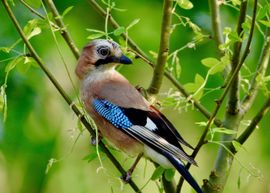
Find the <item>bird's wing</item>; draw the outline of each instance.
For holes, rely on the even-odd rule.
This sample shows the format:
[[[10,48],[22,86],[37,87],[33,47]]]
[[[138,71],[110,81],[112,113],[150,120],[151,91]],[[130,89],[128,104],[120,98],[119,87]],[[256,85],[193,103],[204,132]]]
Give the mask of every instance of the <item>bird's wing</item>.
[[[187,142],[186,142],[178,132],[171,122],[157,109],[153,106],[150,106],[150,108],[151,112],[147,115],[152,119],[157,121],[157,123],[155,124],[160,125],[158,126],[163,128],[158,131],[167,132],[167,133],[170,132],[175,136],[179,142],[188,147],[192,149],[195,149]]]
[[[143,122],[144,120],[145,124],[148,116],[155,124],[159,126],[159,129],[154,131],[156,134],[167,137],[166,140],[170,140],[175,146],[179,142],[188,147],[192,149],[194,148],[184,140],[180,135],[175,128],[165,116],[154,107],[149,104],[134,87],[129,84],[126,79],[125,79],[119,74],[117,74],[117,78],[107,80],[107,82],[103,82],[101,89],[96,89],[98,94],[97,93],[98,98],[106,99],[112,103],[119,106],[124,107],[125,112],[129,118],[133,120],[136,125],[138,121],[142,121],[140,125],[144,125]],[[183,150],[180,145],[179,148]],[[141,116],[136,116],[139,114]]]
[[[156,123],[163,120],[157,121],[158,117],[148,116],[150,111],[139,110],[141,109],[127,108],[121,107],[113,103],[106,99],[99,99],[97,98],[93,100],[93,106],[96,111],[100,115],[108,121],[117,128],[121,130],[130,136],[147,145],[158,152],[162,153],[164,151],[171,154],[179,159],[185,160],[195,165],[197,164],[191,157],[186,154],[179,144],[177,138],[170,132],[163,132],[164,128],[160,128]]]

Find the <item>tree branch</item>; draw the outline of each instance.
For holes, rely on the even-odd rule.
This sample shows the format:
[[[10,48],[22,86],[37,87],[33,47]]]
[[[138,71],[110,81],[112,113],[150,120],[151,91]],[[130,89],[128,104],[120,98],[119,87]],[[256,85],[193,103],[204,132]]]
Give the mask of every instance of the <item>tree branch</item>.
[[[228,113],[234,115],[238,113],[239,111],[239,75],[238,73],[232,85],[229,96],[227,107],[228,109],[227,108]],[[242,39],[244,32],[243,34],[243,30],[242,25],[245,21],[247,6],[247,0],[242,0],[240,7],[240,13],[237,26],[237,31],[238,37]],[[235,42],[234,47],[232,59],[231,68],[234,69],[237,65],[239,63],[241,50],[242,44],[242,40],[239,40]]]
[[[216,43],[217,47],[219,47],[219,45],[223,44],[224,41],[223,38],[221,26],[220,16],[220,12],[219,5],[217,0],[208,0],[208,2],[210,9],[212,25],[212,29],[214,33],[213,36],[213,37]],[[220,54],[221,55],[223,55],[223,51],[222,53],[219,48]]]
[[[203,145],[205,142],[205,138],[209,130],[214,119],[220,108],[220,107],[224,100],[228,92],[232,89],[234,84],[237,79],[239,72],[242,66],[244,61],[243,58],[242,58],[233,69],[232,74],[228,79],[229,79],[222,95],[218,101],[216,101],[217,103],[212,115],[209,119],[208,123],[200,139],[191,156],[195,158],[200,149]],[[254,3],[253,19],[252,20],[253,23],[251,25],[254,27],[251,27],[250,36],[247,45],[248,49],[249,49],[251,41],[255,23],[256,12],[257,6],[257,0],[255,0]],[[231,124],[226,126],[229,128],[236,126],[240,121],[241,116],[228,122]],[[179,182],[177,186],[177,192],[180,192],[183,182],[183,178],[181,177]],[[189,169],[191,165],[188,163],[186,166],[187,169]],[[231,119],[228,115],[227,120]],[[242,21],[242,16],[240,16],[240,17]],[[210,180],[212,175],[211,176],[210,174]],[[240,55],[240,51],[239,49],[239,53]],[[223,124],[227,124],[226,122]]]
[[[8,14],[14,25],[21,37],[29,51],[31,55],[35,60],[42,70],[46,75],[66,102],[81,121],[86,128],[91,134],[91,135],[95,136],[95,132],[84,116],[77,107],[68,96],[61,86],[52,74],[43,63],[41,59],[36,52],[29,41],[27,39],[17,20],[12,11],[6,0],[2,0],[2,2]],[[110,152],[104,144],[104,143],[100,142],[99,146],[100,145],[104,151],[104,152],[121,174],[123,175],[126,173],[122,166]],[[132,188],[135,192],[141,192],[139,188],[137,186],[133,181],[128,182]]]
[[[60,32],[63,37],[71,50],[76,59],[78,59],[80,55],[80,53],[73,40],[71,36],[67,30],[67,29],[62,19],[62,17],[58,12],[57,8],[55,6],[53,1],[51,0],[47,0],[46,2],[54,17],[55,21],[60,28]]]
[[[152,79],[149,87],[147,90],[150,95],[153,95],[158,94],[162,84],[163,76],[165,71],[165,67],[169,50],[169,44],[171,31],[171,27],[172,9],[173,1],[171,0],[164,0],[163,9],[162,25],[161,30],[160,43],[157,61],[157,63],[154,68],[154,71]]]
[[[209,180],[205,180],[204,183],[203,188],[205,192],[218,193],[223,192],[224,187],[226,183],[232,165],[233,159],[233,155],[227,151],[228,150],[221,146],[220,145],[214,168],[209,177]],[[225,116],[224,127],[228,129],[237,131],[240,123],[243,117],[243,113],[239,111],[239,69],[235,79],[232,83],[232,87],[230,89],[230,93],[227,105],[227,110]],[[257,6],[257,0],[254,0],[253,11],[251,26],[247,43],[246,47],[243,54],[242,58],[240,60],[240,53],[242,42],[236,42],[234,46],[234,54],[232,60],[232,69],[239,67],[237,66],[242,66],[248,54],[252,40],[255,23],[256,14]],[[242,1],[240,8],[240,12],[238,24],[237,29],[238,36],[242,38],[243,30],[241,26],[244,21],[245,21],[247,5],[247,1]],[[221,141],[234,141],[235,135],[222,134]],[[222,144],[226,147],[230,146],[227,144]]]
[[[257,77],[259,76],[264,77],[269,63],[270,53],[270,28],[267,28],[266,37],[266,41],[261,53],[262,53],[260,59],[259,63],[257,66],[256,72],[252,79],[251,84],[247,93],[242,101],[242,103],[241,108],[244,114],[249,110],[253,103],[258,92],[258,84]]]
[[[255,117],[253,118],[250,124],[244,131],[236,140],[237,141],[241,144],[244,144],[245,142],[256,128],[256,127],[261,120],[268,111],[270,108],[270,97],[269,97],[263,106],[259,111]]]

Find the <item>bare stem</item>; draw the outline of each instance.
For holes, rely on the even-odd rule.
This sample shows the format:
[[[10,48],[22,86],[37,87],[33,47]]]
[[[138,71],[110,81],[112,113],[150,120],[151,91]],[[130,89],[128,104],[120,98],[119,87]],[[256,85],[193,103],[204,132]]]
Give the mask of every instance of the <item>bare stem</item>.
[[[254,117],[249,125],[240,136],[236,139],[240,144],[244,144],[245,142],[253,132],[256,128],[256,127],[261,120],[268,111],[270,108],[270,97],[269,97],[263,106],[259,111],[255,117]]]
[[[213,37],[216,43],[217,47],[222,44],[223,44],[224,41],[223,38],[221,26],[220,13],[219,5],[217,0],[208,0],[208,3],[210,7],[211,19],[212,23],[212,27],[213,33],[214,31]],[[222,55],[223,55],[223,53],[219,53]]]
[[[164,0],[163,9],[162,25],[161,30],[160,43],[158,56],[157,61],[157,63],[154,68],[154,71],[151,83],[147,91],[151,95],[153,95],[158,94],[162,84],[163,76],[165,71],[165,67],[169,51],[169,44],[171,32],[171,25],[172,9],[173,1],[169,0]]]
[[[71,108],[81,121],[82,123],[90,133],[93,136],[95,136],[95,132],[85,117],[80,111],[77,107],[68,96],[64,90],[52,74],[48,69],[43,63],[41,59],[36,52],[29,41],[28,40],[25,35],[17,20],[12,11],[6,0],[2,0],[2,2],[8,14],[14,25],[21,37],[29,51],[31,55],[35,60],[42,70],[46,75],[66,102]],[[121,174],[123,175],[126,173],[122,166],[121,165],[102,142],[101,141],[99,145],[100,145],[104,151],[104,152]],[[133,181],[128,182],[135,192],[141,192],[139,188],[137,186]]]
[[[60,32],[63,37],[71,50],[74,56],[78,59],[80,55],[80,53],[73,40],[69,32],[68,32],[66,27],[62,19],[62,17],[59,13],[52,0],[47,0],[47,4],[50,10],[51,10],[54,17],[55,21],[60,28]]]

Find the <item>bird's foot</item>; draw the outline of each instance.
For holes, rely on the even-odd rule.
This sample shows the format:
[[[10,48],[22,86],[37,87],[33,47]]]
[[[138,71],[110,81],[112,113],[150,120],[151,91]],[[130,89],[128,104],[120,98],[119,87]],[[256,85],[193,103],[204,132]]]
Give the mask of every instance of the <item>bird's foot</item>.
[[[96,136],[91,136],[90,143],[91,145],[96,146],[98,142],[99,143],[101,140],[102,138],[99,134],[97,139],[96,140]]]
[[[122,179],[124,183],[129,183],[131,179],[132,173],[131,171],[127,171],[124,175],[121,176],[121,180]]]

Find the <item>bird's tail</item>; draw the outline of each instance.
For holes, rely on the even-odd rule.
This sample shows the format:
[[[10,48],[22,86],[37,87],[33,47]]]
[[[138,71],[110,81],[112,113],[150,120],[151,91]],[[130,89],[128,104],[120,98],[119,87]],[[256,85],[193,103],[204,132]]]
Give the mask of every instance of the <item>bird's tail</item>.
[[[182,162],[169,153],[166,152],[165,155],[167,158],[171,163],[178,171],[183,177],[194,189],[198,193],[203,193],[200,187],[192,176],[189,172],[185,167]]]

